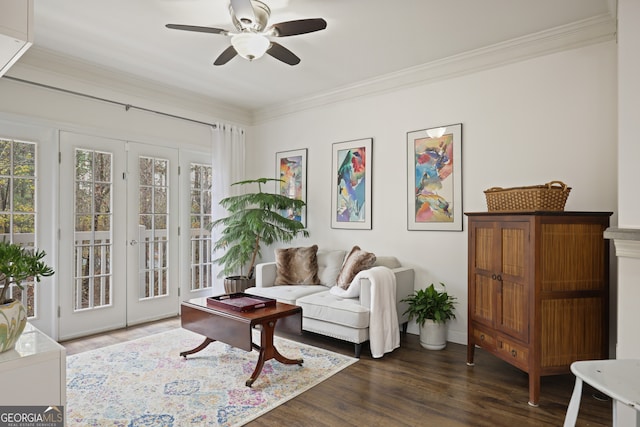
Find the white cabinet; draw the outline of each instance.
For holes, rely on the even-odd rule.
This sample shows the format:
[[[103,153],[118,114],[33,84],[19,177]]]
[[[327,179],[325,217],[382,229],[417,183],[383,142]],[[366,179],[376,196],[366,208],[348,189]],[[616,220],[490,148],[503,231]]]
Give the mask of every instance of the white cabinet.
[[[64,347],[28,323],[26,328],[13,349],[0,354],[0,377],[3,384],[12,384],[8,389],[11,393],[3,393],[1,400],[1,405],[38,405],[43,406],[66,405],[66,352]]]
[[[0,77],[20,58],[33,43],[34,39],[33,20],[33,9],[34,5],[33,0],[0,0]]]

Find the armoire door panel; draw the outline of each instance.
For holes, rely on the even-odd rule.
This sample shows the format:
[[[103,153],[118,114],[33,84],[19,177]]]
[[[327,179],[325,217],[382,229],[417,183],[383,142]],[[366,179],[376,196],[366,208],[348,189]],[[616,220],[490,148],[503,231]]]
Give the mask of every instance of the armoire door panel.
[[[501,232],[501,261],[500,272],[503,277],[507,275],[519,278],[524,278],[526,271],[526,249],[525,242],[527,239],[527,223],[509,223],[503,225]]]
[[[473,320],[477,321],[490,326],[494,328],[494,320],[496,317],[496,292],[495,290],[496,282],[489,277],[480,274],[476,274],[473,302],[473,310],[471,314]]]
[[[503,332],[526,343],[529,341],[529,319],[528,292],[528,285],[520,283],[506,281],[502,281],[502,289],[498,296],[498,323],[497,327]]]
[[[475,256],[473,261],[475,269],[483,270],[491,273],[495,268],[494,255],[493,249],[495,246],[494,238],[495,234],[494,224],[490,223],[479,226],[474,229],[475,235]]]

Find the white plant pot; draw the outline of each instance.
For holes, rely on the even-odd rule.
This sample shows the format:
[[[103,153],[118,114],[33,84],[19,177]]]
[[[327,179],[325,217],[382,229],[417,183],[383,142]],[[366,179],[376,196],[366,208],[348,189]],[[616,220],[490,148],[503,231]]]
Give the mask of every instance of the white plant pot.
[[[419,326],[420,339],[420,343],[423,348],[430,350],[443,350],[446,346],[447,340],[447,327],[446,323],[438,323],[432,320],[426,319],[424,326]]]
[[[6,351],[11,350],[22,333],[27,323],[27,314],[24,306],[19,300],[15,300],[6,304],[0,305],[0,353]]]

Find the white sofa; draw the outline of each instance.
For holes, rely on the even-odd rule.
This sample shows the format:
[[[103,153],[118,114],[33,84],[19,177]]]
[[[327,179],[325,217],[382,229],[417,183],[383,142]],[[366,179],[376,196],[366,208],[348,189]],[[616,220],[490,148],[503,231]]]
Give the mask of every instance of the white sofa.
[[[256,286],[246,289],[246,293],[275,299],[281,302],[302,306],[302,326],[303,330],[328,336],[350,342],[355,343],[355,356],[360,357],[362,344],[370,339],[369,330],[371,311],[371,281],[365,278],[359,279],[360,296],[352,298],[344,298],[331,293],[330,288],[335,285],[337,277],[347,252],[343,250],[318,250],[317,254],[319,285],[274,285],[277,273],[276,262],[270,262],[258,264],[255,271]],[[414,292],[414,269],[402,267],[396,257],[386,256],[378,256],[374,265],[388,267],[394,274],[396,281],[396,293],[395,300],[398,322],[405,334],[409,315],[404,315],[408,305],[400,301]]]

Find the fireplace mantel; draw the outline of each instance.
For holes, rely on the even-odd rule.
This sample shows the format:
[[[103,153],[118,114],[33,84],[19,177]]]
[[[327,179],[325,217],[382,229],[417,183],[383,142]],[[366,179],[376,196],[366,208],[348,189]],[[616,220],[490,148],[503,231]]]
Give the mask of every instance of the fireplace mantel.
[[[604,238],[609,239],[614,241],[617,257],[640,258],[640,229],[619,228],[615,227],[609,227],[604,233]]]

